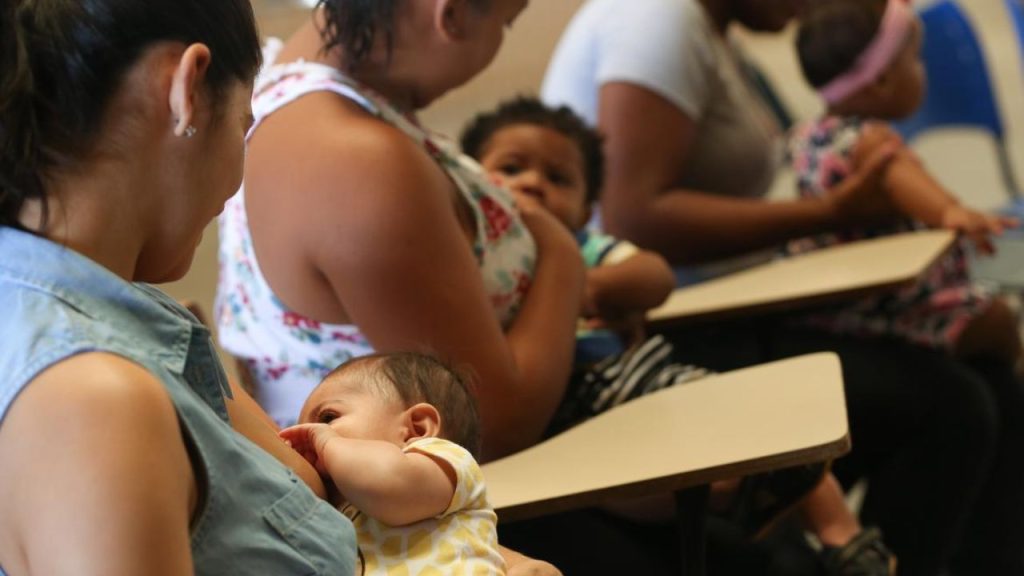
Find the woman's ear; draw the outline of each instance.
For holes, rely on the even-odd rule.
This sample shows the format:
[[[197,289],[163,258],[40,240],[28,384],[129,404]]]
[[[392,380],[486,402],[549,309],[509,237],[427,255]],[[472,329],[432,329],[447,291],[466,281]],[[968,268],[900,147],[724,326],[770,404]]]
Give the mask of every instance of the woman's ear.
[[[471,8],[469,0],[436,0],[434,19],[435,27],[446,41],[459,41],[465,39],[468,33],[470,16],[469,12]]]
[[[404,440],[407,442],[414,439],[428,437],[437,437],[440,433],[441,425],[441,421],[439,413],[433,405],[426,403],[418,403],[409,408],[405,412],[405,416],[406,432]]]
[[[211,60],[211,54],[209,49],[205,44],[190,44],[182,54],[173,75],[169,98],[169,104],[173,120],[173,131],[176,136],[186,135],[191,136],[196,130],[194,126],[196,111],[196,103]]]

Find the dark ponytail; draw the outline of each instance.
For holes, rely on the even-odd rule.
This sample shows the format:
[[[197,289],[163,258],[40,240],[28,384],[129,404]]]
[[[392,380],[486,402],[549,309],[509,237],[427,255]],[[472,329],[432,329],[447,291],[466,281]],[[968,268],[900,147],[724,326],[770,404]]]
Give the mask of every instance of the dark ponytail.
[[[323,42],[323,51],[328,52],[339,47],[343,54],[346,66],[351,69],[356,67],[368,58],[378,38],[383,37],[389,55],[393,42],[394,20],[396,6],[399,0],[319,0],[316,8],[322,8],[325,21],[325,25],[320,31]]]
[[[149,46],[161,41],[200,42],[210,47],[212,58],[205,84],[216,104],[233,81],[250,81],[260,65],[260,51],[253,13],[248,0],[30,0],[4,0],[0,12],[0,226],[18,226],[19,215],[26,201],[43,200],[45,211],[46,179],[59,170],[68,169],[90,152],[109,104],[125,73]]]
[[[9,225],[16,222],[22,204],[28,199],[42,197],[42,181],[33,168],[39,164],[39,151],[36,137],[38,130],[35,107],[32,100],[34,78],[28,58],[25,35],[20,24],[19,3],[7,1],[0,10],[0,225]]]

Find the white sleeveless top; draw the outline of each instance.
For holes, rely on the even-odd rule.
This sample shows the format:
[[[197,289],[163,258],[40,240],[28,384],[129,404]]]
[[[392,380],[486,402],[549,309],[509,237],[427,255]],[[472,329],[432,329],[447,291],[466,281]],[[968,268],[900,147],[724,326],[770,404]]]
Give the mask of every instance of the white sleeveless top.
[[[356,325],[325,324],[291,311],[277,298],[263,276],[253,248],[247,220],[244,187],[227,203],[220,219],[220,273],[215,310],[221,345],[226,351],[246,362],[257,384],[257,399],[279,426],[294,424],[309,393],[329,371],[351,358],[371,353],[374,349]],[[536,245],[520,219],[510,192],[492,185],[476,162],[461,154],[454,144],[423,129],[413,117],[402,113],[380,97],[329,66],[301,61],[273,66],[273,61],[282,44],[272,39],[264,50],[266,66],[257,79],[253,102],[254,132],[264,119],[300,97],[313,92],[328,91],[355,102],[369,112],[402,131],[423,148],[451,178],[473,212],[477,229],[472,248],[478,260],[485,287],[500,323],[506,328],[513,321],[532,281],[536,258]],[[281,190],[281,194],[294,194],[292,190]]]

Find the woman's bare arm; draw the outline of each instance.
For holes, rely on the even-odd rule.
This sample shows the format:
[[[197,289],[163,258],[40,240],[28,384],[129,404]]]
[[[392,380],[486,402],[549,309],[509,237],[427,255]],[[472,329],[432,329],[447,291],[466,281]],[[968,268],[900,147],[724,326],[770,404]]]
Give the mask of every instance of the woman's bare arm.
[[[293,471],[321,498],[327,498],[327,490],[319,474],[303,457],[281,440],[278,435],[279,429],[249,394],[233,379],[229,379],[233,398],[225,400],[233,428],[276,458]]]
[[[884,216],[893,213],[875,181],[891,151],[880,149],[855,174],[827,197],[783,202],[769,202],[758,199],[724,197],[676,187],[695,141],[697,123],[676,106],[657,94],[633,84],[612,82],[600,88],[599,126],[605,135],[607,178],[602,203],[602,219],[609,232],[629,239],[641,246],[658,252],[676,264],[700,263],[770,246],[792,238],[839,227],[847,223]]]
[[[0,564],[10,574],[85,575],[139,575],[180,576],[193,574],[188,526],[197,502],[196,482],[172,402],[163,386],[147,371],[123,358],[92,352],[63,361],[38,376],[14,403],[0,430]]]
[[[579,251],[570,235],[542,215],[535,215],[544,232],[538,237],[539,258],[535,279],[514,323],[504,335],[487,296],[478,266],[453,207],[453,184],[426,155],[405,136],[389,128],[374,126],[324,151],[315,173],[308,176],[306,189],[292,191],[305,199],[304,225],[309,235],[305,240],[311,259],[329,282],[353,323],[360,327],[377,350],[426,349],[476,373],[486,456],[492,458],[535,444],[561,398],[569,376],[574,344],[575,319],[579,309],[583,277]]]
[[[672,271],[665,259],[653,251],[641,250],[622,261],[612,264],[598,266],[587,271],[585,310],[599,317],[614,318],[636,313],[642,313],[661,304],[668,297],[675,285],[675,279]]]

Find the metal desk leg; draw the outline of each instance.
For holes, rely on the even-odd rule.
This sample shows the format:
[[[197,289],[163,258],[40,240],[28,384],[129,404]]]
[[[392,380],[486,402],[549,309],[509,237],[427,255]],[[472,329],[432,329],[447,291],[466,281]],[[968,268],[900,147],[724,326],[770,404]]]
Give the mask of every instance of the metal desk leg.
[[[706,532],[706,517],[709,489],[706,485],[686,489],[675,493],[677,516],[677,521],[680,535],[682,560],[682,576],[704,576],[705,572]]]

